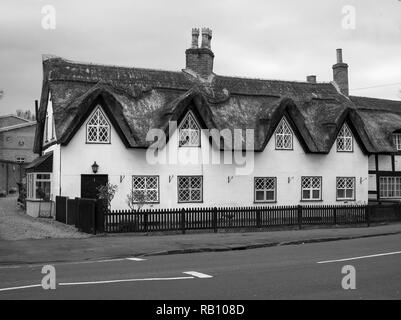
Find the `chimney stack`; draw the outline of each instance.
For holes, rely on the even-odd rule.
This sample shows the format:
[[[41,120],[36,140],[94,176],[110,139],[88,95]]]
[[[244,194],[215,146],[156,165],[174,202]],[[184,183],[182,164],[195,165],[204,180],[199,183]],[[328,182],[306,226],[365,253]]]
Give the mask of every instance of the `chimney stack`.
[[[199,29],[194,27],[192,30],[192,43],[191,48],[187,49],[185,53],[186,55],[186,68],[196,73],[202,77],[206,78],[213,73],[213,65],[214,55],[211,50],[211,46],[212,30],[208,28],[202,28],[202,40],[200,49],[198,45]]]
[[[342,49],[337,49],[337,63],[333,65],[333,80],[336,84],[343,95],[348,96],[349,94],[348,72],[348,64],[344,63],[343,60],[342,53]]]
[[[316,83],[316,75],[310,75],[306,77],[306,81],[309,83]]]

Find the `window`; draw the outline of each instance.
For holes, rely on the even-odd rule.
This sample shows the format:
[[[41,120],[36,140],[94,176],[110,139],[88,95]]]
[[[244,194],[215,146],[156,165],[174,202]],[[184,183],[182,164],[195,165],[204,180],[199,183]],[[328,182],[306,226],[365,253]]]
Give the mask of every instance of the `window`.
[[[192,112],[188,112],[187,114],[181,123],[179,129],[179,147],[198,147],[201,145],[201,141],[200,128],[193,115]]]
[[[159,203],[159,176],[133,176],[133,188],[132,186],[133,194],[133,201],[136,203]]]
[[[284,118],[283,118],[276,129],[275,134],[275,141],[276,149],[281,150],[292,150],[293,148],[293,134],[291,129],[286,119]]]
[[[353,137],[350,129],[349,128],[345,122],[344,124],[337,136],[337,151],[344,152],[352,152],[353,150]]]
[[[392,177],[388,176],[390,177],[380,177],[380,198],[401,198],[401,177]]]
[[[23,157],[16,157],[16,162],[21,164],[25,162],[25,158]]]
[[[302,177],[301,181],[302,195],[302,200],[307,201],[312,201],[321,200],[321,195],[322,177]]]
[[[337,177],[337,187],[336,185],[337,193],[337,200],[355,200],[355,178],[353,177]]]
[[[105,116],[98,106],[90,118],[87,124],[87,142],[92,143],[110,143],[110,125],[107,120]]]
[[[178,185],[178,202],[203,202],[203,176],[179,176],[177,181]]]
[[[401,133],[394,133],[393,136],[393,142],[395,147],[397,151],[401,151]]]
[[[255,191],[254,200],[256,202],[274,202],[276,199],[276,178],[274,177],[255,177],[254,182],[254,193]]]
[[[50,200],[51,194],[50,195],[51,189],[51,173],[27,173],[27,198],[30,200],[46,200],[46,201]]]

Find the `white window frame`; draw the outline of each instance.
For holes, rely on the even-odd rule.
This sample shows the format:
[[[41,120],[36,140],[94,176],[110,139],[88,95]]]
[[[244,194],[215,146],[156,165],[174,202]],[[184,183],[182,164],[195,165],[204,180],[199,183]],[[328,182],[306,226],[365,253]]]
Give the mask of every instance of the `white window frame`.
[[[193,111],[188,111],[187,113],[181,122],[179,127],[178,134],[178,146],[181,147],[200,147],[201,145],[201,131],[200,126],[196,119],[196,118],[192,112]],[[186,143],[184,143],[182,137],[185,137],[184,136],[189,138]],[[188,128],[183,128],[183,127],[188,121],[190,124]],[[192,137],[193,137],[197,138],[195,142],[192,141]]]
[[[135,197],[135,191],[143,191],[144,193],[144,198],[145,198],[143,203],[148,204],[159,203],[160,201],[160,195],[159,176],[157,175],[133,175],[132,178],[132,187],[133,197]],[[144,182],[144,187],[142,188],[135,188],[135,179],[142,179]],[[151,179],[156,179],[156,187],[149,187],[149,181],[147,181]],[[148,194],[152,191],[156,193],[156,199],[152,200],[150,200]],[[135,203],[139,203],[139,200],[134,198],[133,201]]]
[[[292,129],[287,120],[284,116],[279,123],[275,131],[275,149],[278,150],[293,150],[293,133]],[[285,145],[286,138],[289,138],[289,145]],[[282,143],[280,144],[280,139]]]
[[[277,177],[255,177],[254,180],[254,202],[257,203],[271,203],[276,202]],[[258,200],[256,196],[257,192],[263,192],[263,198],[262,200]],[[267,199],[267,193],[269,192],[273,192],[273,199]],[[260,187],[261,185],[262,183],[262,187]]]
[[[25,163],[25,159],[27,158],[18,156],[16,158],[16,162],[20,164],[21,164]]]
[[[397,199],[401,198],[401,176],[380,176],[379,179],[379,195],[381,199]]]
[[[203,176],[201,175],[194,175],[190,176],[188,175],[186,176],[178,176],[177,179],[177,191],[178,203],[202,203],[203,201]],[[200,179],[200,187],[196,188],[191,187],[191,180],[193,179]],[[186,200],[182,200],[181,196],[181,192],[179,192],[183,190],[188,190],[189,194],[189,198]],[[181,179],[187,179],[189,180],[188,184],[188,188],[180,188],[180,183]],[[198,191],[200,194],[200,199],[193,199],[192,194],[193,196],[193,191]]]
[[[353,143],[354,145],[352,132],[349,127],[346,123],[344,123],[337,136],[336,143],[338,152],[353,152]]]
[[[336,199],[339,201],[347,201],[345,200],[351,201],[355,200],[356,192],[356,181],[355,177],[337,177],[336,182]],[[339,197],[338,195],[338,191],[340,190],[344,190],[344,197]],[[347,191],[350,191],[348,190],[352,190],[352,196],[348,197],[347,196]],[[350,182],[352,187],[350,187],[349,188]],[[339,186],[343,185],[342,186],[342,187]]]
[[[111,126],[109,121],[105,114],[100,106],[97,106],[88,119],[87,123],[86,124],[86,143],[89,144],[109,144],[111,140]],[[106,128],[107,136],[107,140],[103,141],[104,140],[100,140],[100,135],[99,133],[101,128]],[[96,132],[96,139],[90,141],[90,137],[89,132],[90,128],[95,128]],[[108,124],[104,125],[105,124],[99,124],[99,116],[103,117],[105,121]],[[96,113],[98,117],[98,119],[97,123],[93,124],[91,124],[91,122],[94,117]]]
[[[322,177],[320,176],[302,176],[301,179],[301,200],[304,201],[321,201],[322,199]],[[319,188],[313,187],[313,183],[317,178],[319,182]],[[319,192],[319,198],[317,198],[313,197],[313,191],[315,191],[318,190]],[[305,198],[304,195],[304,191],[308,191],[309,189],[310,194],[310,198]],[[304,188],[304,181],[305,183],[308,179],[310,182],[310,187],[306,188],[305,186]]]
[[[27,200],[45,200],[36,196],[36,188],[37,190],[36,184],[39,182],[48,182],[49,184],[49,196],[48,200],[52,199],[52,193],[51,195],[52,185],[52,173],[46,172],[34,172],[30,173],[27,173]],[[50,177],[48,178],[38,178],[38,175],[47,175]]]
[[[393,139],[394,147],[395,147],[397,151],[401,151],[401,133],[393,133]]]

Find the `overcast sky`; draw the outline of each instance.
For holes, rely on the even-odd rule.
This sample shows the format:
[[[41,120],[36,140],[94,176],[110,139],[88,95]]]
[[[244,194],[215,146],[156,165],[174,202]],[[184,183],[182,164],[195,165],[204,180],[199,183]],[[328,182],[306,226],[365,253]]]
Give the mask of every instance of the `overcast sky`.
[[[77,61],[172,70],[180,70],[185,67],[185,51],[191,44],[191,27],[209,27],[213,30],[212,49],[215,53],[214,72],[218,74],[271,79],[296,80],[303,81],[308,74],[316,74],[318,81],[332,81],[332,66],[336,59],[335,48],[343,48],[344,61],[349,63],[350,94],[401,100],[401,0],[324,0],[246,0],[148,0],[144,1],[100,0],[81,1],[0,0],[0,90],[4,91],[0,104],[0,114],[12,113],[17,109],[34,109],[34,100],[40,97],[42,78],[41,54],[53,54]],[[56,29],[46,31],[42,26],[43,15],[41,11],[44,5],[53,5],[56,11]],[[355,28],[349,23],[343,26],[350,14],[341,12],[348,4],[355,8]],[[376,87],[368,89],[359,88]]]

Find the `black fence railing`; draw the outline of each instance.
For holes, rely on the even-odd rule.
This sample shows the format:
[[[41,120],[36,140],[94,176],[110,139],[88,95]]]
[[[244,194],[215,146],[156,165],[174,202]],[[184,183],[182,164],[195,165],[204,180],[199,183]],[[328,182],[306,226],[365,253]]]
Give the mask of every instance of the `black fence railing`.
[[[367,205],[331,206],[328,205],[324,206],[288,206],[254,207],[224,207],[157,209],[148,209],[137,211],[124,210],[120,211],[109,211],[104,214],[104,231],[113,233],[124,232],[142,232],[175,231],[198,230],[207,229],[216,231],[220,229],[243,228],[266,228],[278,226],[298,226],[300,229],[304,225],[360,224],[369,222]]]
[[[130,210],[122,210],[110,211],[106,210],[104,202],[100,200],[85,199],[81,198],[69,199],[65,197],[56,197],[56,220],[68,224],[76,226],[80,231],[93,234],[100,233],[145,232],[178,231],[184,233],[188,230],[212,230],[216,232],[220,229],[233,229],[237,228],[252,229],[292,226],[300,228],[304,226],[315,225],[339,225],[366,224],[397,221],[401,221],[401,203],[374,205],[319,205],[234,207],[208,207],[186,208]]]

